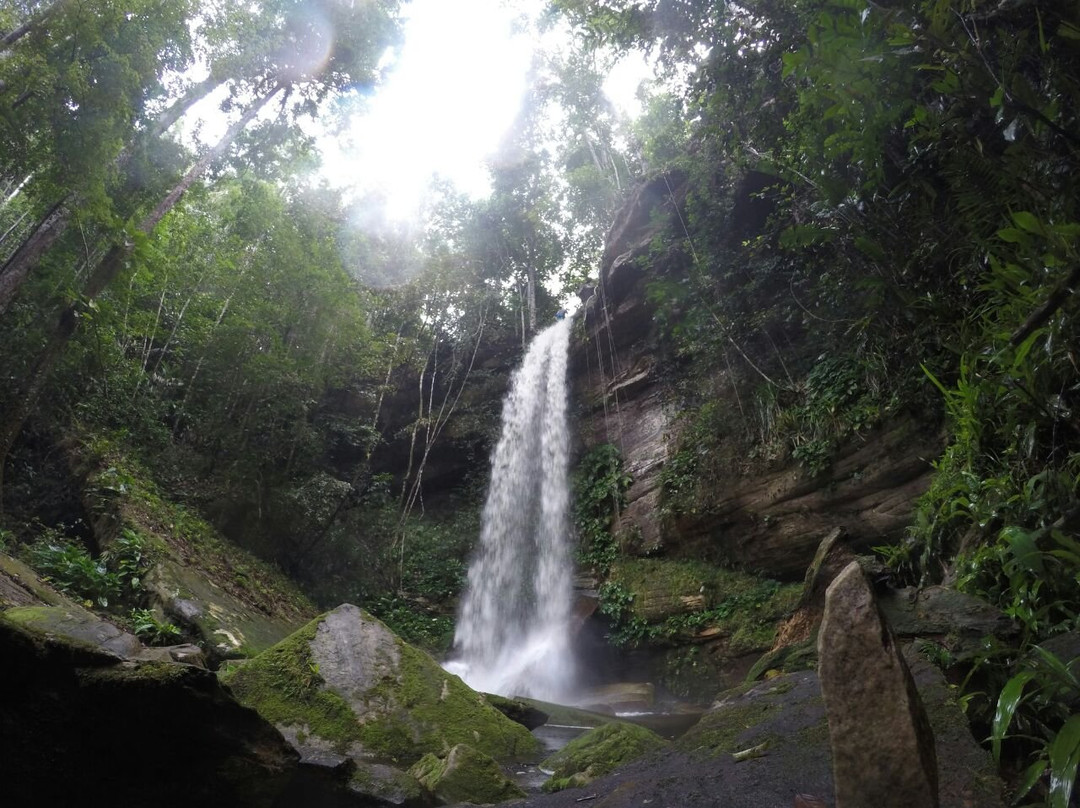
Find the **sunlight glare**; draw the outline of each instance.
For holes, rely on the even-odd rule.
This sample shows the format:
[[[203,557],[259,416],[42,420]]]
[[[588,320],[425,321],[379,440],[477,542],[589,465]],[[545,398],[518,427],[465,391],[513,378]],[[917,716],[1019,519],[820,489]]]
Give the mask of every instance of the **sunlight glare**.
[[[414,215],[434,174],[450,180],[461,190],[475,197],[489,192],[489,178],[483,161],[495,148],[519,111],[534,50],[527,35],[515,33],[514,22],[518,15],[499,0],[474,0],[467,5],[439,0],[415,0],[410,5],[403,46],[393,59],[390,75],[336,143],[323,143],[325,170],[332,182],[385,193],[390,217],[400,219]]]

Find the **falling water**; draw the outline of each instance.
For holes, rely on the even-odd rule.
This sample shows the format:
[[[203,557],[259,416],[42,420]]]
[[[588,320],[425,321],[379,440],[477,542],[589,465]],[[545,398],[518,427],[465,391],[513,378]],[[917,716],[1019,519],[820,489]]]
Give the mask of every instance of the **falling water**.
[[[512,379],[510,392],[504,404],[501,435],[494,454],[491,481],[483,514],[479,551],[472,563],[455,638],[455,659],[446,666],[473,687],[484,692],[557,700],[568,692],[574,670],[569,651],[572,575],[570,554],[566,369],[570,324],[569,319],[559,321],[538,335]]]

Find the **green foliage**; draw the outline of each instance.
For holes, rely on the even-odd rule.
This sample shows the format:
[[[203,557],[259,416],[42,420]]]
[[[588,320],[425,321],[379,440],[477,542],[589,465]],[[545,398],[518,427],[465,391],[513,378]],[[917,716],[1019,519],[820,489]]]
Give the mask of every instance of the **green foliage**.
[[[772,580],[737,571],[713,567],[696,562],[682,562],[657,559],[621,560],[612,570],[610,578],[599,589],[599,611],[610,620],[609,642],[617,647],[636,647],[640,645],[666,646],[689,641],[701,631],[708,629],[717,637],[725,639],[727,652],[733,656],[767,648],[775,637],[776,624],[793,610],[801,593],[801,584],[784,585]],[[688,607],[684,598],[701,597],[700,606]]]
[[[416,603],[397,596],[383,596],[366,604],[372,614],[380,619],[401,638],[434,654],[442,654],[449,650],[453,640],[454,628],[453,618],[447,615],[433,614]]]
[[[134,531],[125,529],[109,549],[96,559],[75,539],[65,537],[61,532],[62,528],[43,529],[40,537],[24,549],[25,560],[61,591],[78,599],[93,603],[99,607],[122,614],[122,605],[140,603],[144,597],[142,578],[151,565],[151,558],[143,538]]]
[[[104,609],[117,604],[123,590],[119,574],[108,568],[104,558],[94,559],[85,548],[76,541],[63,536],[56,530],[48,529],[33,543],[27,546],[24,552],[25,560],[48,581],[61,591],[76,598],[93,603]]]
[[[633,480],[624,469],[621,455],[617,447],[606,442],[591,449],[580,461],[573,476],[574,519],[579,538],[578,565],[591,567],[600,574],[606,574],[618,555],[618,541],[611,531],[615,521],[625,504],[626,493]]]
[[[662,512],[667,516],[689,515],[708,512],[714,498],[710,493],[714,484],[730,469],[726,465],[727,453],[723,451],[725,439],[731,437],[728,409],[716,401],[707,401],[696,408],[683,410],[681,419],[682,425],[676,450],[665,462],[659,475],[663,493]]]
[[[990,741],[995,761],[1001,761],[1004,746],[1011,745],[1015,755],[1023,754],[1026,759],[1014,799],[1018,803],[1034,789],[1042,794],[1046,805],[1056,808],[1067,808],[1080,761],[1080,716],[1074,712],[1080,697],[1080,679],[1077,675],[1078,659],[1065,663],[1052,653],[1037,645],[1032,645],[1012,669],[1016,672],[1001,686],[993,706]],[[980,697],[984,693],[970,693],[967,698]],[[988,656],[979,664],[987,664],[994,657]]]
[[[151,645],[167,645],[176,641],[181,635],[181,630],[175,625],[167,621],[159,621],[152,609],[133,609],[129,616],[135,635],[144,642]]]

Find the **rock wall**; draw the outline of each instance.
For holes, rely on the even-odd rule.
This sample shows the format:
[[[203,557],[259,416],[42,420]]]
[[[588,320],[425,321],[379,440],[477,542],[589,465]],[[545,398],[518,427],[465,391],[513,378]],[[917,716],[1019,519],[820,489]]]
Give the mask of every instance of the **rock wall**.
[[[840,446],[828,469],[813,476],[791,458],[757,464],[744,463],[745,448],[732,443],[727,473],[712,488],[709,506],[694,514],[665,517],[661,471],[677,447],[681,427],[676,385],[680,369],[676,358],[670,356],[647,289],[651,280],[687,277],[691,256],[655,247],[665,234],[682,232],[686,179],[674,173],[641,185],[619,213],[610,232],[601,267],[600,280],[579,315],[571,357],[571,382],[581,442],[585,449],[604,442],[616,443],[634,480],[617,527],[623,552],[695,558],[738,565],[782,579],[801,579],[821,539],[834,527],[842,528],[849,545],[859,550],[899,539],[911,518],[915,501],[930,483],[931,461],[941,453],[942,439],[936,428],[927,428],[918,414],[903,415]],[[764,216],[755,176],[735,180],[728,238],[738,240]],[[749,384],[735,369],[727,379],[716,379],[713,388],[735,408],[738,388]],[[813,352],[811,334],[803,351]]]

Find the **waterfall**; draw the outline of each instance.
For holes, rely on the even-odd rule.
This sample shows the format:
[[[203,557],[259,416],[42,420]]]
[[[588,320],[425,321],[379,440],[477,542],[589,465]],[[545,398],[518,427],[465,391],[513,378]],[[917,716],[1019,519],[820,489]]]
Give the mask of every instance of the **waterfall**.
[[[566,372],[570,319],[557,322],[535,337],[519,369],[514,373],[503,410],[501,435],[493,456],[491,480],[483,513],[479,547],[470,567],[455,637],[455,657],[446,668],[462,677],[471,687],[485,692],[558,700],[569,692],[574,671],[569,648],[572,587],[571,542],[569,516],[567,397]]]

